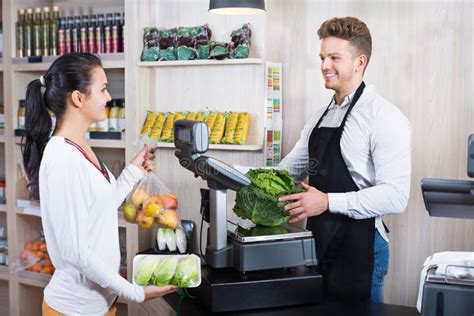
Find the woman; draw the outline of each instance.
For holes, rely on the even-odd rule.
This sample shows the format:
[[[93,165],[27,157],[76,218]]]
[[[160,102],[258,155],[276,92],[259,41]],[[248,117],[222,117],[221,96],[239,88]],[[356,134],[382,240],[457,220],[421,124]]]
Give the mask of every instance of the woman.
[[[130,163],[116,180],[86,142],[86,133],[91,124],[105,119],[104,108],[111,98],[107,90],[107,79],[99,58],[91,54],[81,53],[61,56],[51,66],[45,74],[29,83],[26,94],[26,142],[23,154],[24,163],[29,182],[28,186],[32,198],[40,198],[41,203],[43,228],[49,254],[56,271],[44,291],[43,315],[115,315],[114,303],[118,296],[133,302],[140,302],[167,294],[176,290],[173,286],[162,287],[148,286],[143,288],[130,283],[119,275],[120,256],[118,230],[117,210],[121,202],[146,172],[153,169],[154,151],[145,147]],[[53,136],[49,138],[52,125],[48,110],[56,114],[57,124]]]

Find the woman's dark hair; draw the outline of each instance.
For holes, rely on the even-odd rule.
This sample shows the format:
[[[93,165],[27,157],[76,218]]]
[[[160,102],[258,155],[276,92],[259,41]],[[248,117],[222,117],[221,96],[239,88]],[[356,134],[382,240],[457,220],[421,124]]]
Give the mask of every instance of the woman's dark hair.
[[[56,115],[57,125],[60,126],[64,114],[66,110],[67,100],[69,96],[73,91],[77,90],[86,95],[90,93],[90,88],[92,81],[92,73],[95,68],[102,67],[100,59],[95,55],[87,53],[74,53],[61,56],[55,60],[43,76],[30,82],[27,87],[26,95],[25,110],[26,141],[25,141],[22,152],[24,165],[28,179],[28,187],[31,198],[39,199],[39,169],[44,150],[50,136],[52,124],[48,110]]]

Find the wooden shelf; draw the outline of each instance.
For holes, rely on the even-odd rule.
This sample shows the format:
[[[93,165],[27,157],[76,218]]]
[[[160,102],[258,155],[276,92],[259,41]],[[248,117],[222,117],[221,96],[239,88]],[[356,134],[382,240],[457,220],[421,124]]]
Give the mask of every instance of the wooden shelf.
[[[0,204],[0,212],[7,212],[7,205],[5,204]]]
[[[2,132],[2,134],[0,134],[0,143],[4,143],[5,141],[5,136]]]
[[[259,145],[247,144],[249,145],[241,145],[219,144],[209,144],[209,150],[216,150],[237,151],[259,151],[263,149],[263,144]],[[175,147],[174,143],[158,142],[157,148],[161,148],[176,148]]]
[[[6,266],[2,266],[4,265],[0,266],[0,280],[3,280],[8,281],[9,279],[9,268]]]
[[[205,60],[193,60],[171,61],[166,61],[144,62],[139,62],[138,65],[140,67],[169,67],[192,66],[212,66],[235,65],[262,65],[266,62],[262,59],[256,58],[247,58],[243,59],[233,59],[215,60],[211,59]]]
[[[51,279],[51,276],[49,275],[44,274],[35,272],[25,271],[19,271],[15,274],[17,274],[17,278],[19,283],[36,287],[44,288],[48,284]]]
[[[29,63],[27,58],[12,58],[12,67],[13,71],[24,72],[46,71],[51,65],[59,56],[43,56],[43,62],[37,63]],[[115,54],[104,54],[98,56],[101,58],[104,69],[125,69],[125,57],[124,53],[117,53]]]
[[[88,139],[88,143],[89,143],[91,147],[100,148],[113,148],[124,149],[125,147],[125,141],[124,139],[120,140],[98,139]],[[15,141],[16,145],[21,143],[21,136],[17,136],[15,137]]]

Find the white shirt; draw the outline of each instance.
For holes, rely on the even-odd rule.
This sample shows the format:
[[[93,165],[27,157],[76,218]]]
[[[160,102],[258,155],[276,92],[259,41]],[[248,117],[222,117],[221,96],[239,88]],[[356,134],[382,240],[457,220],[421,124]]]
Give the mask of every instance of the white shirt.
[[[375,225],[377,229],[384,239],[388,241],[381,219],[381,215],[401,213],[405,210],[409,198],[411,169],[411,130],[410,123],[398,108],[377,94],[374,86],[368,85],[347,118],[341,140],[341,150],[343,158],[354,181],[360,190],[356,192],[338,193],[328,193],[329,205],[329,211],[338,214],[342,214],[355,219],[363,219],[376,217]],[[287,169],[297,183],[303,181],[307,176],[309,158],[308,147],[309,138],[313,130],[326,108],[325,106],[309,120],[302,131],[300,138],[293,149],[279,164],[279,168]],[[326,115],[321,122],[320,127],[339,127],[345,115],[355,92],[345,98],[340,106],[332,102]]]
[[[143,172],[137,167],[130,164],[123,171],[117,181],[108,170],[110,183],[93,163],[87,159],[79,149],[69,143],[62,137],[52,137],[46,146],[40,167],[39,180],[42,222],[49,254],[56,271],[44,291],[44,298],[47,304],[59,312],[69,315],[104,315],[118,295],[129,301],[144,302],[144,289],[131,283],[119,275],[120,257],[117,208],[133,187],[143,176]]]

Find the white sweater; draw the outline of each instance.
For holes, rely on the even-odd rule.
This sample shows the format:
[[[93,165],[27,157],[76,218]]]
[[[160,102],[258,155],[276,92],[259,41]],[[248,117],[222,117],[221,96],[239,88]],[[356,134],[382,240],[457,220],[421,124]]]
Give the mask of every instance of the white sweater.
[[[65,138],[56,136],[51,138],[45,149],[40,168],[39,181],[41,208],[43,228],[49,254],[56,270],[51,280],[44,291],[44,300],[55,310],[68,315],[104,315],[118,295],[129,301],[144,302],[144,292],[142,288],[129,282],[119,275],[120,256],[117,209],[131,189],[143,176],[142,170],[132,164],[128,165],[117,180],[107,169],[104,175],[82,152]],[[108,174],[109,180],[104,176]]]

